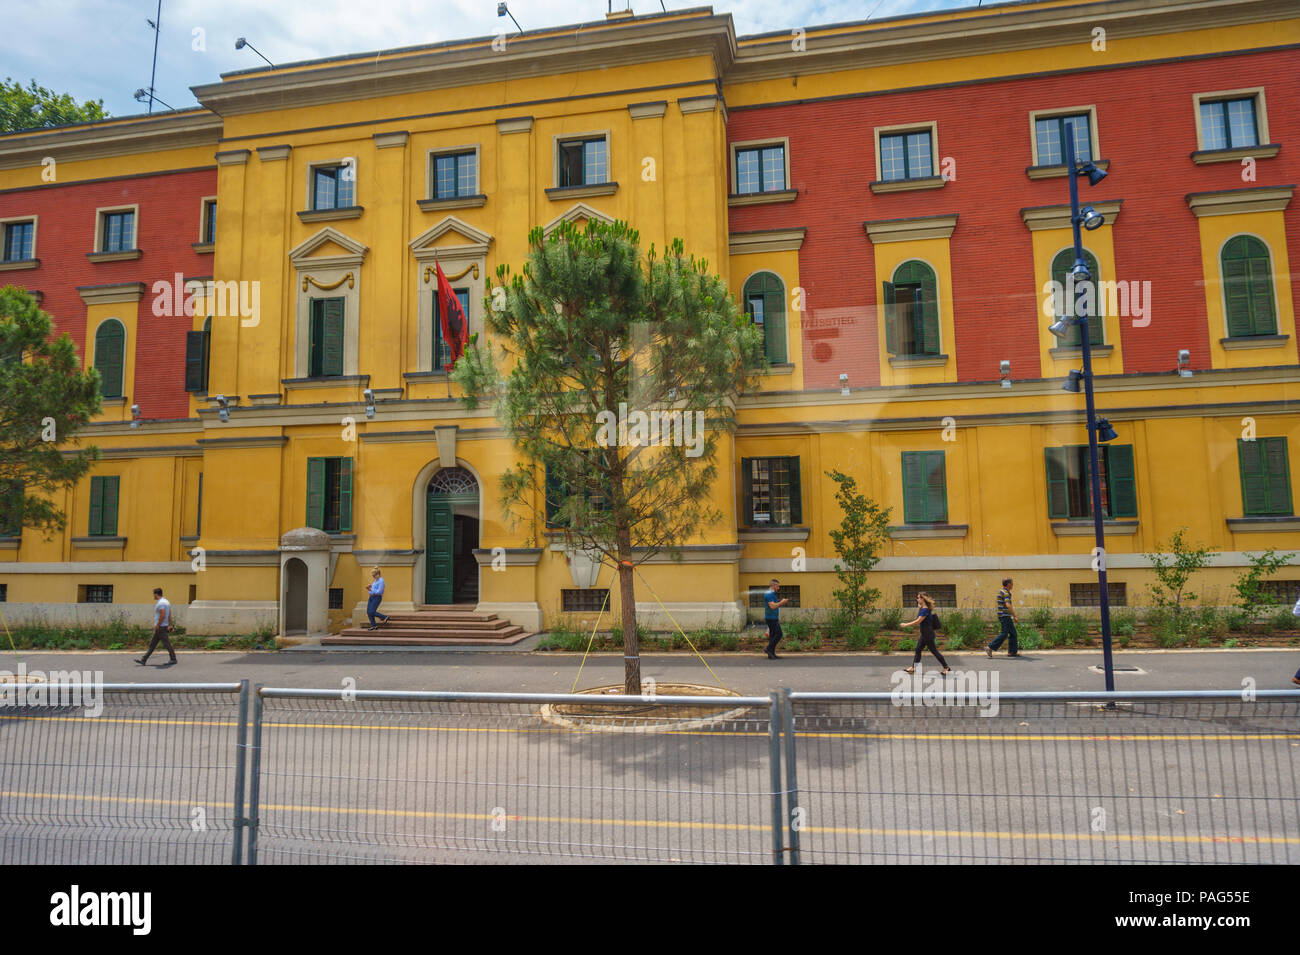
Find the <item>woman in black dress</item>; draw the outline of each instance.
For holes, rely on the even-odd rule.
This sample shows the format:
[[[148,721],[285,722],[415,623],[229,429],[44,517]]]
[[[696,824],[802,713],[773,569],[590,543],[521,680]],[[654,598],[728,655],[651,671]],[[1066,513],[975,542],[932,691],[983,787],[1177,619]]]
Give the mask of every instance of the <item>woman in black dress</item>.
[[[920,626],[920,635],[917,641],[913,663],[911,667],[906,668],[905,672],[913,673],[916,665],[920,662],[923,649],[928,649],[943,667],[943,673],[948,673],[951,669],[937,648],[933,617],[934,601],[927,593],[919,593],[917,597],[918,615],[915,619],[902,625],[903,627]]]

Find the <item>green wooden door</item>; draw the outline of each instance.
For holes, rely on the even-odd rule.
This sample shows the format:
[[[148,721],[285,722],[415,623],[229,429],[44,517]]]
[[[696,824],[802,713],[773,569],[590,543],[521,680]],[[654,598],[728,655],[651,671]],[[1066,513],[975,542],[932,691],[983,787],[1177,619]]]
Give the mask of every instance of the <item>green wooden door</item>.
[[[426,576],[425,602],[429,604],[452,604],[453,586],[453,537],[454,523],[452,502],[443,496],[429,495],[427,509]]]

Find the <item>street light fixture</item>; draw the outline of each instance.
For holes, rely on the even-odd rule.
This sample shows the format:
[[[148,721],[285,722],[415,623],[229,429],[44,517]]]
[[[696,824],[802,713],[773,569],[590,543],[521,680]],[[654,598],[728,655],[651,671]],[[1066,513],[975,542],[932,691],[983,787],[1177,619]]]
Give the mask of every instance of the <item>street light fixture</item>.
[[[268,65],[274,68],[275,64],[273,63],[243,37],[238,37],[235,42],[235,49],[238,50],[248,47],[250,49],[265,61]]]
[[[1097,419],[1097,432],[1098,440],[1104,442],[1115,440],[1118,436],[1110,424],[1107,418]]]
[[[1076,158],[1073,123],[1063,123],[1065,156],[1070,195],[1075,264],[1071,272],[1076,276],[1073,321],[1080,325],[1083,366],[1081,371],[1072,370],[1064,386],[1066,391],[1077,392],[1082,381],[1085,398],[1086,419],[1089,443],[1089,479],[1096,548],[1094,552],[1102,558],[1095,563],[1098,574],[1105,686],[1108,693],[1115,690],[1109,609],[1109,595],[1106,571],[1098,437],[1100,424],[1097,419],[1095,410],[1087,298],[1091,277],[1085,260],[1081,229],[1094,230],[1104,224],[1104,218],[1091,207],[1080,209],[1078,179],[1086,175],[1091,186],[1095,186],[1106,177],[1106,173],[1089,160],[1080,163]],[[1113,439],[1114,433],[1107,421],[1106,431]]]
[[[1048,327],[1049,332],[1059,339],[1063,339],[1067,337],[1070,325],[1073,324],[1069,318],[1064,316],[1058,318],[1053,324]]]

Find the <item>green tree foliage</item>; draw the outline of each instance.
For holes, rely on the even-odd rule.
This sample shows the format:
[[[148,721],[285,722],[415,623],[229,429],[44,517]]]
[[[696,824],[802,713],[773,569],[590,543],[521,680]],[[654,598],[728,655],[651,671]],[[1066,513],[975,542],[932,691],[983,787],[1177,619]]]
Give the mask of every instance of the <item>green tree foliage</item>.
[[[26,88],[9,76],[0,86],[0,132],[43,128],[108,118],[102,100],[79,103],[69,94],[59,94],[38,85],[34,78]]]
[[[1192,601],[1198,599],[1198,595],[1185,589],[1192,576],[1207,565],[1213,548],[1194,545],[1187,540],[1187,527],[1181,527],[1172,534],[1168,544],[1157,543],[1158,553],[1146,554],[1160,583],[1150,588],[1151,599],[1155,606],[1171,612],[1176,619],[1182,614],[1184,600]]]
[[[1279,604],[1278,600],[1264,591],[1263,585],[1264,579],[1288,564],[1295,554],[1289,553],[1278,555],[1273,548],[1260,554],[1248,555],[1250,568],[1239,575],[1233,586],[1237,597],[1237,605],[1241,610],[1253,615]]]
[[[590,219],[584,230],[566,222],[546,237],[538,227],[529,232],[529,256],[519,275],[503,265],[485,302],[490,343],[473,342],[452,372],[472,408],[490,399],[522,459],[501,478],[502,501],[510,514],[563,539],[571,555],[584,554],[616,570],[620,592],[626,693],[641,692],[633,574],[637,564],[661,552],[676,557],[682,544],[722,518],[711,502],[719,443],[731,430],[735,397],[753,384],[763,362],[761,332],[742,316],[722,281],[674,240],[663,256],[641,253],[638,233],[621,222],[610,225]],[[673,414],[658,430],[641,431],[637,414]]]
[[[99,375],[93,368],[83,372],[72,339],[65,333],[52,340],[53,323],[26,291],[12,286],[0,287],[0,533],[16,534],[22,526],[40,528],[48,535],[65,527],[65,516],[56,504],[55,493],[70,488],[86,474],[99,452],[94,446],[64,454],[78,429],[100,410]]]
[[[855,622],[860,621],[880,597],[880,591],[868,585],[867,574],[879,561],[885,543],[889,538],[888,532],[891,509],[884,508],[857,490],[855,478],[833,469],[826,474],[837,484],[836,499],[844,515],[839,528],[830,530],[830,536],[839,561],[835,566],[837,577],[844,586],[832,593],[840,608]]]

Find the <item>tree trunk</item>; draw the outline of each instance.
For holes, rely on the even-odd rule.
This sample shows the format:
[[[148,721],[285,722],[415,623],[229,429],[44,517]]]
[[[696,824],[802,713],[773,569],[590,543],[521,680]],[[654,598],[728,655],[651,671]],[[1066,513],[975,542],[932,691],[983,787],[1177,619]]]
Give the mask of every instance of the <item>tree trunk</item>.
[[[641,685],[638,637],[636,621],[634,581],[631,560],[630,533],[619,529],[619,576],[625,671],[625,695],[641,695]]]

